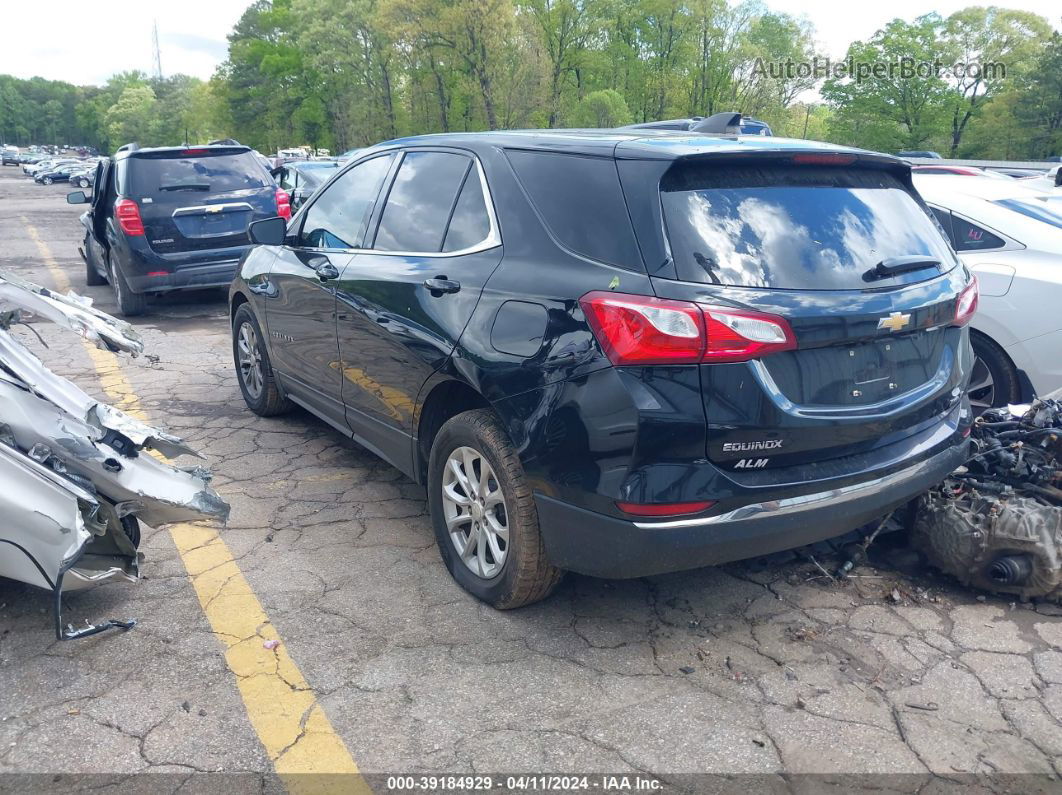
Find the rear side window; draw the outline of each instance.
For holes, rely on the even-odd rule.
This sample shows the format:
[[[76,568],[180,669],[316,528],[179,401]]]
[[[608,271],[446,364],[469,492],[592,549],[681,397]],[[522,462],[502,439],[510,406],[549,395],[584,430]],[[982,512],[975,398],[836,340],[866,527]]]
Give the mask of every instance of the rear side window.
[[[384,180],[391,166],[393,155],[383,155],[358,164],[340,176],[325,189],[307,209],[299,238],[300,245],[314,248],[347,249],[361,247],[361,242]]]
[[[511,150],[506,153],[520,181],[553,237],[567,249],[591,259],[635,270],[644,270],[623,196],[615,163],[611,158],[600,158],[554,153]]]
[[[184,155],[176,157],[168,153],[164,156],[136,156],[128,158],[131,196],[160,198],[177,193],[221,193],[234,191],[259,189],[272,185],[272,178],[250,151],[241,153]]]
[[[745,287],[811,290],[856,289],[887,285],[879,281],[869,283],[863,276],[884,259],[919,254],[939,261],[946,271],[955,265],[955,257],[936,223],[894,175],[880,170],[806,166],[678,164],[667,172],[661,184],[661,197],[668,234],[679,280]],[[901,281],[918,281],[933,277],[932,270],[921,270],[895,277]]]
[[[460,189],[472,163],[470,157],[444,152],[418,152],[406,153],[387,198],[373,248],[385,251],[440,252],[444,237]]]
[[[955,251],[976,251],[1000,248],[1005,246],[1005,241],[987,230],[959,216],[952,215],[952,226]]]

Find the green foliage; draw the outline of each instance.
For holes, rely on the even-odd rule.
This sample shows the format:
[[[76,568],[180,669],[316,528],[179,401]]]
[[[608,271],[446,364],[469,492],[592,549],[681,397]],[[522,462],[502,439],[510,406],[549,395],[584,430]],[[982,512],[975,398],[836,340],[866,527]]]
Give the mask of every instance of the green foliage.
[[[619,126],[629,124],[632,119],[630,111],[622,95],[613,89],[607,89],[593,92],[582,99],[573,110],[570,120],[571,126],[578,127],[598,128]]]
[[[1003,63],[1006,73],[929,74],[818,78],[784,66],[810,62],[814,56],[814,31],[806,19],[768,10],[761,0],[253,0],[230,33],[228,58],[208,83],[179,74],[162,80],[134,71],[114,75],[104,87],[81,87],[42,79],[22,80],[0,75],[0,138],[18,143],[79,143],[108,150],[134,139],[145,145],[192,143],[231,136],[264,152],[301,145],[343,150],[401,136],[431,132],[568,125],[606,126],[735,110],[766,120],[777,134],[828,140],[875,149],[930,148],[958,156],[1027,158],[1058,154],[1062,146],[1062,40],[1039,15],[989,6],[965,8],[946,18],[932,12],[911,21],[893,20],[866,41],[852,42],[847,53],[856,63]],[[819,85],[822,101],[807,102]]]

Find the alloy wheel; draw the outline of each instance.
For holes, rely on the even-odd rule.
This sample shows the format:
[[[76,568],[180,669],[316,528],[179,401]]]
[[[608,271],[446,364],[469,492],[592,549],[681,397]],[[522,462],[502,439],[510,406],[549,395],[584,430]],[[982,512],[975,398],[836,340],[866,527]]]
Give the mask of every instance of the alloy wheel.
[[[472,447],[462,446],[453,450],[446,462],[442,482],[444,516],[449,537],[461,560],[469,570],[482,579],[492,579],[502,572],[509,549],[509,529],[504,494],[494,471],[484,455]]]
[[[968,394],[973,411],[978,415],[987,409],[993,407],[995,398],[995,384],[991,371],[984,360],[979,357],[975,357]]]
[[[261,354],[256,332],[250,323],[245,322],[240,327],[237,340],[238,362],[241,381],[252,398],[257,399],[262,393],[264,382]]]

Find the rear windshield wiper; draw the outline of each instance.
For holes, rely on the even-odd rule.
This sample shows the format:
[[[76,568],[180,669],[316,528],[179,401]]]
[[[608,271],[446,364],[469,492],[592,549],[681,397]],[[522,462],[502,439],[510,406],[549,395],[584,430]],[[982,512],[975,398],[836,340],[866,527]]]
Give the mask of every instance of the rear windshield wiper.
[[[178,184],[163,185],[158,189],[161,191],[176,191],[187,190],[210,191],[210,184],[206,183],[176,183]]]
[[[891,277],[902,273],[930,268],[940,269],[941,261],[922,255],[907,255],[883,259],[873,268],[863,274],[863,280],[870,281]]]

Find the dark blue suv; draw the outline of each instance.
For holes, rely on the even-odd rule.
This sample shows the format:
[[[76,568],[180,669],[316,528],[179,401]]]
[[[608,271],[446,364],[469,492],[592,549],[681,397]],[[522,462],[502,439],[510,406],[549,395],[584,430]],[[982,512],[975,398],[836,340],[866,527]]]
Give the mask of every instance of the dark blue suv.
[[[977,283],[957,259],[911,182],[909,165],[887,155],[772,137],[631,130],[448,134],[391,141],[366,150],[338,171],[291,220],[260,220],[230,292],[234,359],[243,396],[253,412],[269,416],[301,405],[425,486],[442,559],[461,586],[497,608],[511,608],[545,597],[566,569],[597,576],[635,577],[752,557],[829,538],[877,519],[940,481],[965,459],[971,415],[964,393],[973,359],[967,325],[977,305]]]
[[[181,289],[227,286],[235,274],[237,262],[248,247],[247,226],[253,220],[277,216],[290,217],[290,196],[280,189],[250,148],[237,145],[143,148],[131,143],[98,165],[91,199],[79,191],[67,195],[72,204],[91,203],[91,209],[82,216],[87,285],[96,286],[109,282],[114,290],[121,315],[141,315],[147,308],[147,295]]]

